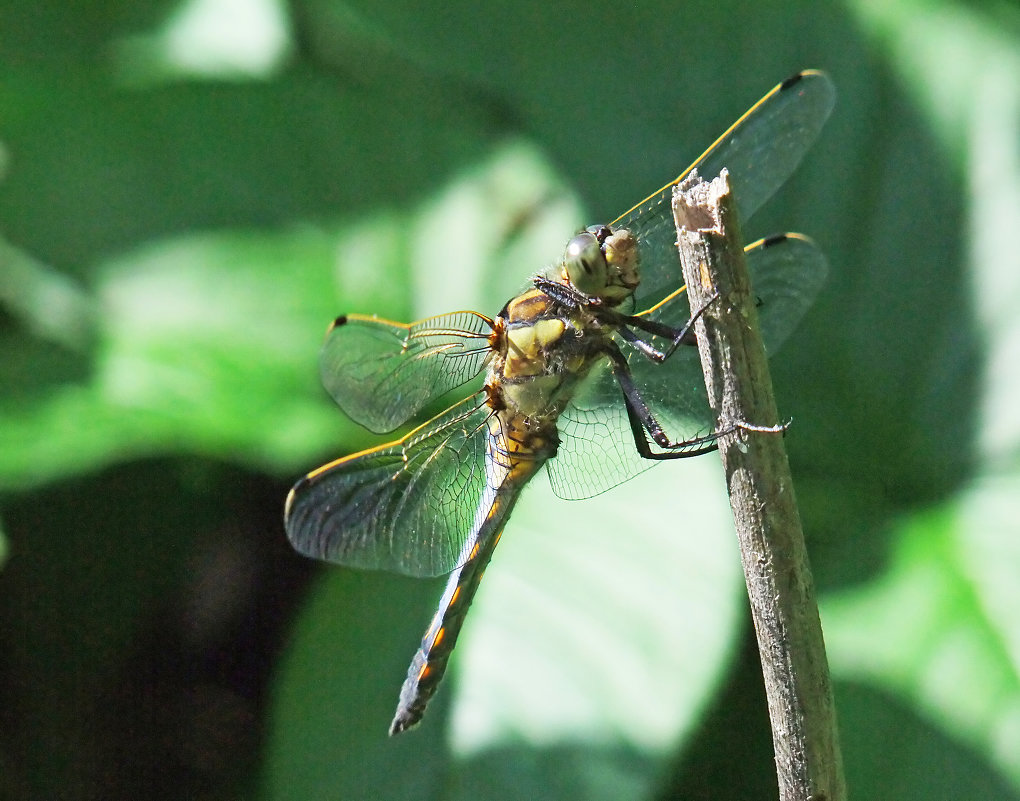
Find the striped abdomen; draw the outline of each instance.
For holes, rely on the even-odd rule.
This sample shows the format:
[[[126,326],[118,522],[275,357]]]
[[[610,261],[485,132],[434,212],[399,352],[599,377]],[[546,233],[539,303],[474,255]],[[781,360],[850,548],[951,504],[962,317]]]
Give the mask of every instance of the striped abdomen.
[[[538,470],[548,456],[547,448],[522,449],[519,442],[510,445],[514,455],[508,454],[502,415],[496,414],[491,418],[488,454],[486,458],[487,488],[477,508],[472,534],[465,545],[466,561],[451,574],[437,610],[412,661],[400,693],[397,709],[389,731],[392,736],[418,724],[428,703],[441,681],[470,605],[497,544],[508,516],[517,500],[524,485]]]

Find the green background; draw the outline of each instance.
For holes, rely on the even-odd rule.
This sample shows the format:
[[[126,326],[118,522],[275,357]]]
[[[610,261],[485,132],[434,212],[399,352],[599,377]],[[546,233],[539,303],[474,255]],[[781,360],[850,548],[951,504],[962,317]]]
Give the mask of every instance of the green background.
[[[842,3],[419,4],[264,0],[102,3],[6,0],[0,13],[0,797],[15,799],[771,798],[777,795],[763,691],[717,459],[664,466],[591,502],[558,502],[540,477],[528,488],[489,570],[446,681],[420,730],[392,741],[385,736],[398,688],[442,584],[316,565],[291,553],[282,529],[282,501],[292,480],[323,461],[375,442],[333,407],[318,384],[316,354],[327,322],[352,310],[405,319],[466,307],[492,313],[583,224],[610,219],[674,176],[779,79],[808,66],[829,71],[839,91],[835,114],[797,175],[744,229],[751,238],[794,227],[814,237],[830,258],[830,283],[772,367],[806,530],[819,593],[852,798],[1020,798],[1020,344],[1020,263],[1014,237],[1020,214],[1020,13],[1014,4],[860,0]]]

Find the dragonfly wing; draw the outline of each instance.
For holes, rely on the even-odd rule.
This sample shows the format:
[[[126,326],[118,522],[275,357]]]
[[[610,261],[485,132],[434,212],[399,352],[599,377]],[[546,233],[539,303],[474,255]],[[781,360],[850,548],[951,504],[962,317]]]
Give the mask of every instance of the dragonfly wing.
[[[465,561],[464,542],[472,533],[478,508],[491,506],[494,478],[486,475],[486,442],[490,435],[487,421],[491,412],[480,392],[457,404],[395,442],[334,461],[305,476],[292,489],[286,505],[285,526],[294,549],[311,557],[359,568],[388,570],[414,576],[433,576],[448,573]]]
[[[648,470],[659,462],[643,458],[637,450],[622,391],[607,363],[594,367],[557,420],[560,443],[556,458],[547,463],[552,489],[556,495],[567,500],[581,500],[600,494]],[[696,351],[690,354],[686,348],[672,355],[668,361],[679,359],[682,364],[672,365],[668,383],[685,379],[687,383],[678,386],[668,405],[652,405],[653,414],[668,436],[676,442],[710,433],[713,429],[713,418],[705,397],[700,366]],[[692,385],[703,388],[698,392],[681,389]],[[635,351],[627,355],[633,367]]]
[[[329,331],[321,353],[320,367],[323,384],[340,407],[353,419],[377,434],[392,431],[420,411],[431,401],[476,376],[481,370],[490,351],[489,338],[493,323],[488,317],[472,312],[455,312],[406,325],[368,316],[352,315],[338,318]]]
[[[658,462],[643,459],[636,450],[623,395],[607,363],[596,365],[565,409],[559,420],[560,447],[556,458],[549,463],[550,480],[556,495],[568,499],[581,499],[597,495],[649,469]],[[828,274],[825,258],[813,241],[799,234],[786,234],[755,242],[745,250],[762,334],[769,355],[775,353],[813,303]],[[716,422],[707,401],[699,358],[694,347],[680,347],[662,364],[651,361],[621,340],[636,386],[667,434],[675,441],[688,439],[712,432]],[[657,318],[677,327],[690,318],[685,295],[680,295],[658,310]]]
[[[743,115],[686,170],[672,182],[647,198],[612,223],[612,227],[626,227],[639,238],[642,280],[635,299],[639,310],[651,306],[683,283],[675,244],[676,236],[671,207],[672,188],[696,168],[705,179],[711,180],[724,168],[728,169],[741,218],[746,221],[785,183],[817,137],[835,103],[835,88],[825,73],[805,71],[778,85]]]
[[[817,71],[805,71],[779,84],[750,109],[710,146],[688,170],[697,169],[704,178],[711,180],[724,168],[728,169],[737,199],[737,207],[742,218],[750,218],[790,177],[820,133],[835,104],[835,88],[829,76]]]
[[[802,234],[788,233],[766,238],[750,244],[745,249],[749,274],[757,308],[761,335],[769,356],[774,355],[796,328],[809,308],[813,305],[827,278],[828,266],[825,256],[812,239]]]

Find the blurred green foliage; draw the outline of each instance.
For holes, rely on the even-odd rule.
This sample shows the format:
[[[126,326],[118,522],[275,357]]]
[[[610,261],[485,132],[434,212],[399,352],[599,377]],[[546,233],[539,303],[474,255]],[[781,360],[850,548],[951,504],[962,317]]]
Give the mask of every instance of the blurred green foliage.
[[[318,384],[315,355],[326,324],[341,311],[364,311],[402,320],[464,307],[492,313],[582,225],[611,218],[675,175],[776,81],[806,66],[828,70],[840,91],[836,112],[797,176],[746,228],[750,238],[791,227],[813,235],[831,259],[829,287],[772,367],[781,409],[795,419],[788,442],[822,605],[852,797],[1020,798],[1020,409],[1017,405],[1020,271],[1013,235],[1020,205],[1020,16],[1010,4],[859,0],[843,3],[445,4],[234,1],[96,3],[10,0],[0,6],[0,783],[0,798],[476,798],[773,797],[771,746],[718,466],[711,458],[662,468],[586,504],[556,502],[540,478],[522,500],[481,591],[448,679],[420,731],[389,741],[384,734],[403,674],[439,589],[434,583],[312,566],[288,551],[280,518],[289,481],[322,461],[376,441],[333,409]],[[685,505],[719,498],[696,518]]]

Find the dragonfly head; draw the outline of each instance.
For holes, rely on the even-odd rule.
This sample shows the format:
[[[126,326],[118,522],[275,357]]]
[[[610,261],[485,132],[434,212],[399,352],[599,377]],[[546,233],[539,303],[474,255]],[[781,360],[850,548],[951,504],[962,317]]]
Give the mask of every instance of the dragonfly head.
[[[562,264],[562,276],[579,291],[590,297],[597,297],[610,306],[617,305],[631,295],[639,283],[637,240],[627,228],[614,230],[603,225],[590,227],[570,240],[566,248]]]

